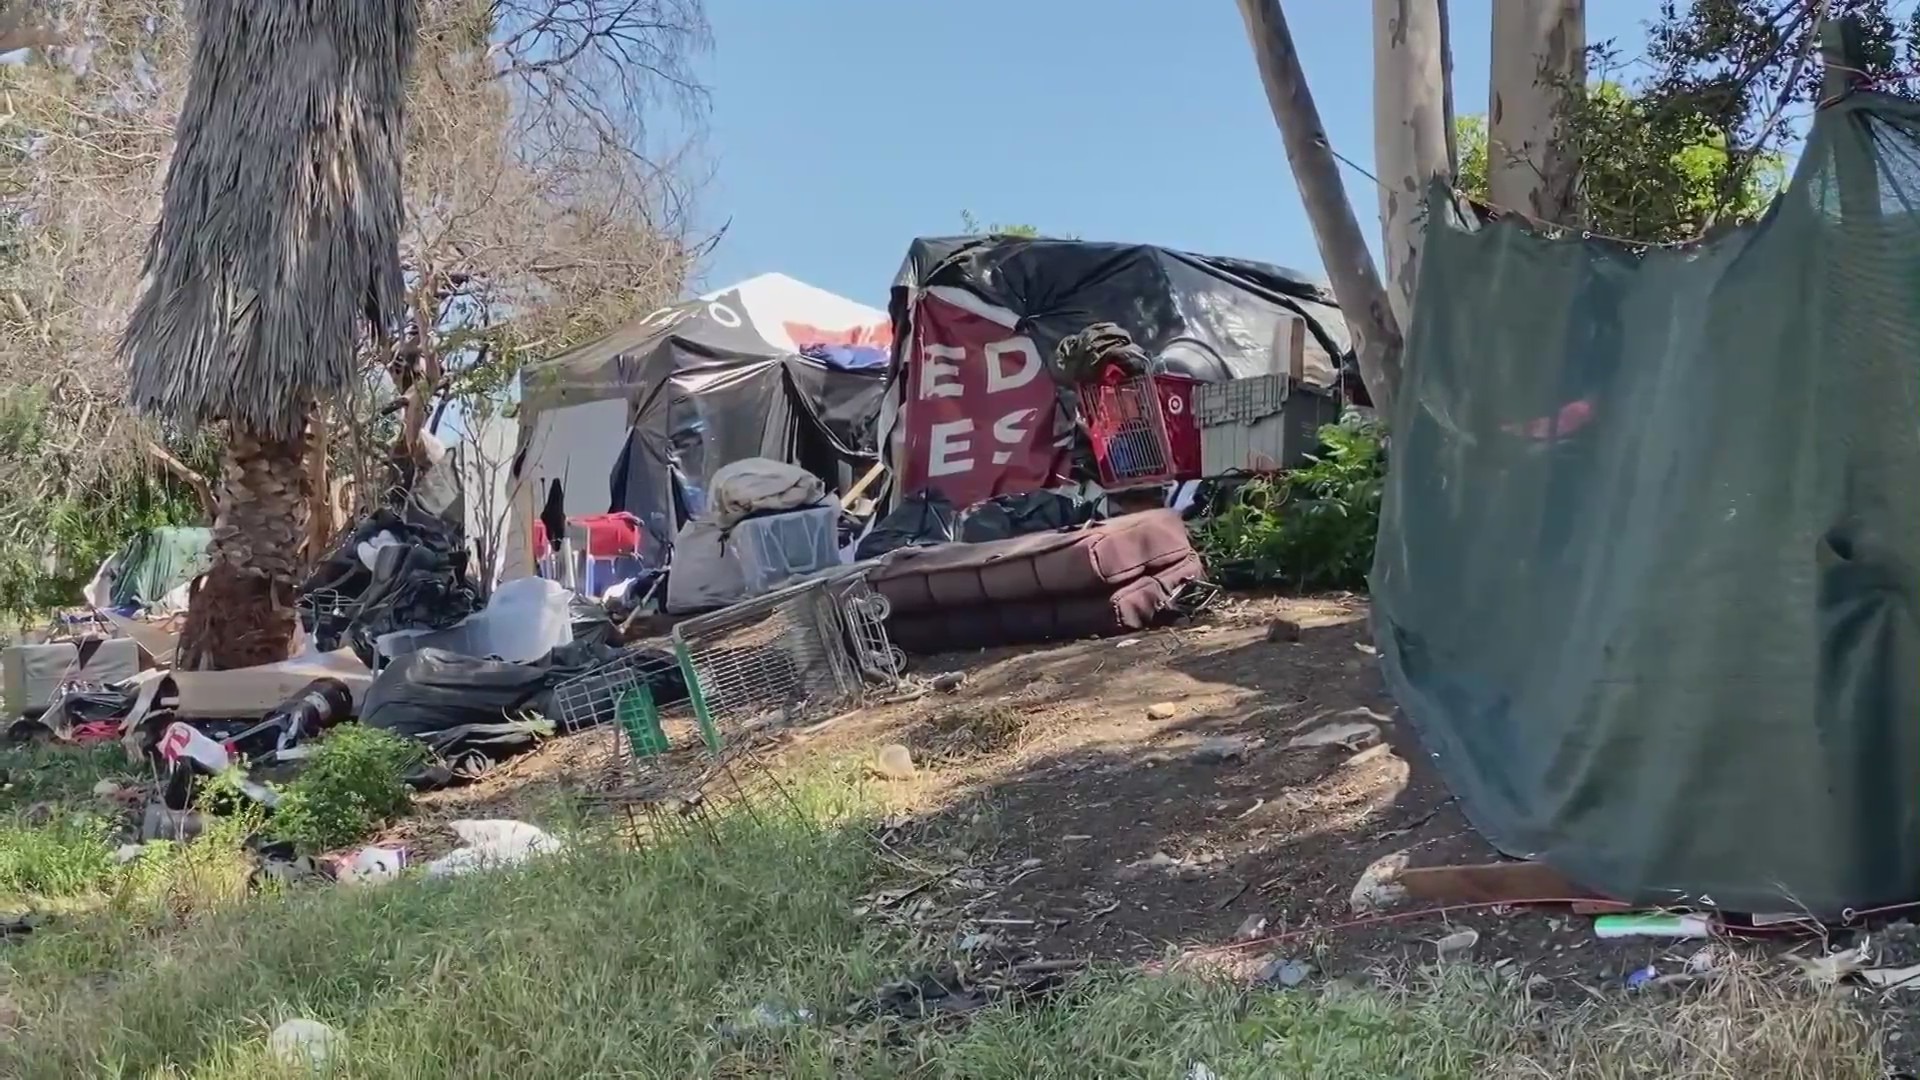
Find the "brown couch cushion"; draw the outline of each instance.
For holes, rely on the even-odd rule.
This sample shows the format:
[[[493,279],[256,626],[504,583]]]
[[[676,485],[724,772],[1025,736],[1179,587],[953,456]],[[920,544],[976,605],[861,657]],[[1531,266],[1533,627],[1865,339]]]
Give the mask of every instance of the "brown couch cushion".
[[[1088,595],[1110,595],[1115,588],[1195,555],[1184,523],[1174,510],[1156,509],[1099,522],[1078,529],[1053,531],[976,544],[957,543],[896,550],[869,577],[869,582],[888,599],[896,616],[945,609]]]
[[[1181,585],[1205,576],[1199,556],[1190,554],[1185,559],[1102,593],[941,609],[901,615],[896,610],[887,627],[894,643],[910,653],[927,654],[955,650],[1086,638],[1140,630],[1150,626],[1165,611]]]

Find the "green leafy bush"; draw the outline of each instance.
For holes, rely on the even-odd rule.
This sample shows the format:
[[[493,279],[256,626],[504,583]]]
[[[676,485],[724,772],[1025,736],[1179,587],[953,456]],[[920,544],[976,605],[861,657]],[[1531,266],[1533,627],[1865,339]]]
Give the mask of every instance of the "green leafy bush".
[[[1254,479],[1237,489],[1230,505],[1200,528],[1197,541],[1216,578],[1230,586],[1282,583],[1303,588],[1364,588],[1377,536],[1385,473],[1383,433],[1378,423],[1350,414],[1338,423],[1320,429],[1321,449],[1307,464],[1276,479]]]
[[[283,790],[270,827],[273,834],[308,852],[321,852],[356,843],[407,811],[411,793],[403,777],[424,759],[424,750],[417,742],[385,731],[352,724],[335,729],[318,745],[305,770]]]

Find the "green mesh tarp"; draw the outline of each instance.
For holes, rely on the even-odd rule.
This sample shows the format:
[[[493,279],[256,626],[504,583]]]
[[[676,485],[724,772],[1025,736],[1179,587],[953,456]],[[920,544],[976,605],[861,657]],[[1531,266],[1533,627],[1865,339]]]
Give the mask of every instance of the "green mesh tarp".
[[[112,600],[116,607],[153,605],[161,601],[172,591],[207,570],[210,564],[209,548],[213,530],[193,527],[156,527],[136,535],[119,554],[120,566],[112,592]]]
[[[1763,221],[1689,249],[1634,252],[1590,238],[1542,239],[1511,224],[1465,225],[1438,198],[1421,274],[1373,579],[1377,638],[1393,690],[1477,827],[1507,854],[1541,859],[1580,883],[1634,903],[1689,901],[1745,912],[1811,911],[1822,916],[1920,897],[1920,105],[1861,94],[1821,112],[1787,192]]]

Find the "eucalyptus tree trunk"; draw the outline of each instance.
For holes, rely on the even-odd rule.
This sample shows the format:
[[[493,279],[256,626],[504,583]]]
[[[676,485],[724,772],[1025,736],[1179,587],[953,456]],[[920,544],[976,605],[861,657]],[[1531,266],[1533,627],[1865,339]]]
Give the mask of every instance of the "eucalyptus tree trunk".
[[[1401,374],[1402,333],[1349,200],[1279,0],[1237,0],[1271,110],[1282,134],[1287,156],[1339,307],[1353,337],[1362,379],[1376,409],[1389,414]]]
[[[1490,201],[1500,207],[1520,211],[1540,221],[1572,228],[1582,220],[1579,191],[1579,157],[1566,129],[1568,94],[1584,88],[1586,73],[1585,0],[1493,0],[1491,72],[1487,165]]]
[[[1435,178],[1450,182],[1456,170],[1450,83],[1450,58],[1445,0],[1373,0],[1375,160],[1380,181],[1378,193],[1389,299],[1401,328],[1410,328],[1428,191]]]

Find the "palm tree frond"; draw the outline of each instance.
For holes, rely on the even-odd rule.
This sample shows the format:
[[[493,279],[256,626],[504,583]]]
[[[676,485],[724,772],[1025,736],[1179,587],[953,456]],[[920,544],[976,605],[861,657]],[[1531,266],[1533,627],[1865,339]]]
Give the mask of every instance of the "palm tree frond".
[[[161,216],[147,252],[142,289],[121,342],[134,407],[190,427],[221,418],[278,440],[297,437],[312,401],[342,394],[354,379],[356,350],[370,322],[385,326],[401,309],[404,282],[398,254],[403,218],[401,172],[404,98],[416,40],[417,0],[198,0],[192,69],[163,193]]]

